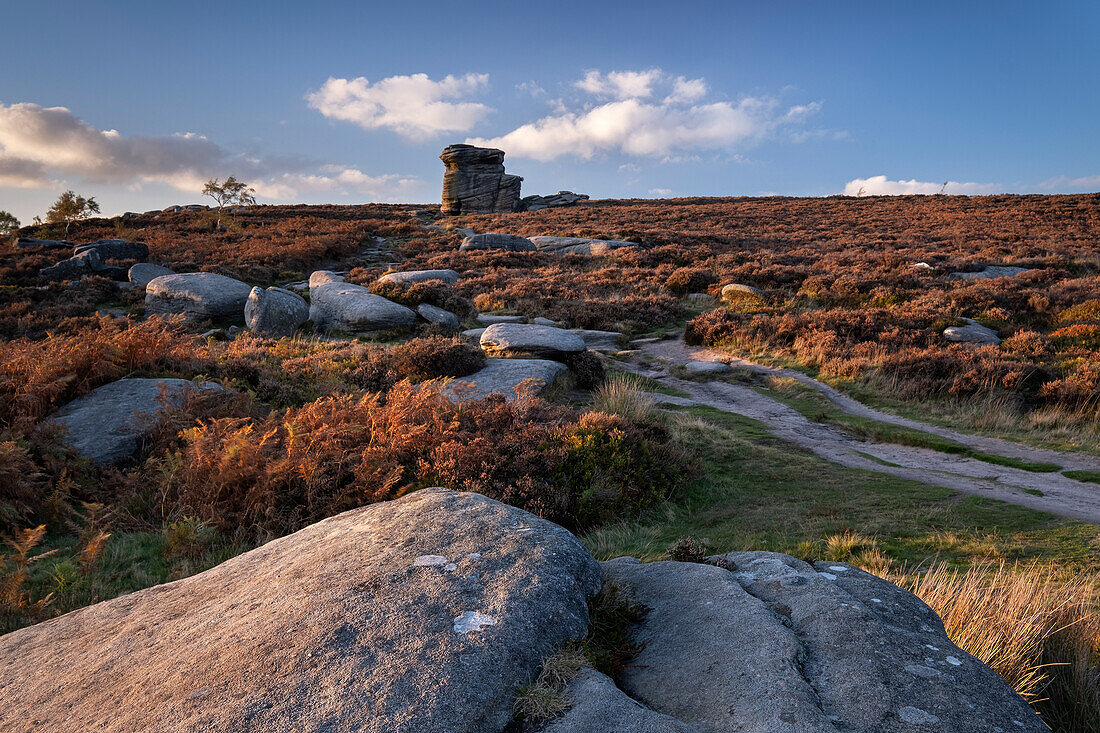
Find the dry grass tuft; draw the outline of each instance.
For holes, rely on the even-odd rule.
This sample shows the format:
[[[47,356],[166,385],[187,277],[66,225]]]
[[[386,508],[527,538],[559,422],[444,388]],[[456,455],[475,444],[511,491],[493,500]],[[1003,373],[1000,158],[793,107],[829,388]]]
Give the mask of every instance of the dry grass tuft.
[[[594,394],[593,409],[605,413],[618,415],[627,419],[641,421],[648,421],[652,419],[655,409],[655,399],[644,390],[642,380],[633,375],[621,373],[610,375]]]

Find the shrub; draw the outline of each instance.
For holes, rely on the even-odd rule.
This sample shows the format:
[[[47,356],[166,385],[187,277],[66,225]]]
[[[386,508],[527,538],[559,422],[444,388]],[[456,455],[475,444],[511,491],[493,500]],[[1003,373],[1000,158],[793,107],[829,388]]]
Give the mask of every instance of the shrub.
[[[1100,298],[1085,301],[1067,309],[1059,314],[1059,321],[1063,323],[1100,322]]]
[[[706,556],[706,548],[704,543],[691,536],[679,537],[676,542],[668,548],[668,554],[670,559],[676,561],[698,563],[704,563]]]
[[[460,377],[469,375],[481,369],[485,363],[485,356],[480,348],[469,343],[464,339],[439,336],[427,336],[413,339],[392,348],[390,356],[395,369],[400,376],[419,381],[444,377]]]
[[[576,386],[582,389],[594,389],[604,382],[605,376],[605,371],[602,360],[595,354],[588,350],[567,356],[566,363],[574,375]]]
[[[1076,348],[1080,348],[1095,351],[1100,351],[1100,325],[1082,324],[1075,324],[1056,330],[1050,334],[1050,342],[1060,351]]]
[[[673,272],[665,281],[665,286],[674,293],[680,296],[684,296],[690,293],[704,292],[712,285],[718,282],[718,278],[710,271],[702,268],[682,267]]]

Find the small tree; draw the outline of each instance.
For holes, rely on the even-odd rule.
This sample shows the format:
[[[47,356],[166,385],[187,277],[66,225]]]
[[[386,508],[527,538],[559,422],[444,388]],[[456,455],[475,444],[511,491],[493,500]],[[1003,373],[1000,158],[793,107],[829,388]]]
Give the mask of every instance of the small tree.
[[[202,194],[212,198],[217,202],[218,217],[215,228],[219,228],[224,207],[232,205],[248,206],[256,203],[253,195],[256,191],[243,182],[238,181],[231,175],[222,184],[216,179],[208,180],[204,187]]]
[[[13,215],[6,211],[0,210],[0,237],[6,237],[16,230],[20,228],[20,221]]]
[[[60,195],[57,200],[48,211],[46,218],[47,223],[65,223],[65,236],[68,236],[71,224],[89,217],[92,214],[98,214],[100,210],[99,204],[92,198],[84,198],[69,190]]]

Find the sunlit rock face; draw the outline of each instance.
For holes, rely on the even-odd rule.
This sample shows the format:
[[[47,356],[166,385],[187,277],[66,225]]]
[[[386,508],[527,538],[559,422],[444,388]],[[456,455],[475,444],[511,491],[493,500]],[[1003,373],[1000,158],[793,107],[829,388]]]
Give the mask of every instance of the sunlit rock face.
[[[445,147],[440,156],[446,167],[443,185],[442,202],[442,214],[449,215],[472,213],[508,213],[516,210],[519,202],[522,177],[505,173],[503,162],[505,152],[499,149],[483,148],[462,144]]]

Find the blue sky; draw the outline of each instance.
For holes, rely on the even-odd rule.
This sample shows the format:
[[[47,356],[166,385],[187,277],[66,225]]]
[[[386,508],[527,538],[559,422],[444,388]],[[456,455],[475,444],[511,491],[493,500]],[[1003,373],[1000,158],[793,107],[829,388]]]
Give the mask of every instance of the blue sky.
[[[27,222],[67,187],[98,198],[106,214],[198,201],[202,180],[231,173],[256,185],[262,202],[436,201],[443,171],[437,155],[446,144],[478,139],[505,148],[507,170],[525,176],[524,195],[570,189],[593,197],[936,192],[948,180],[947,193],[1100,191],[1100,2],[845,3],[634,2],[482,3],[396,3],[333,2],[291,3],[4,2],[5,50],[0,66],[0,206]]]

